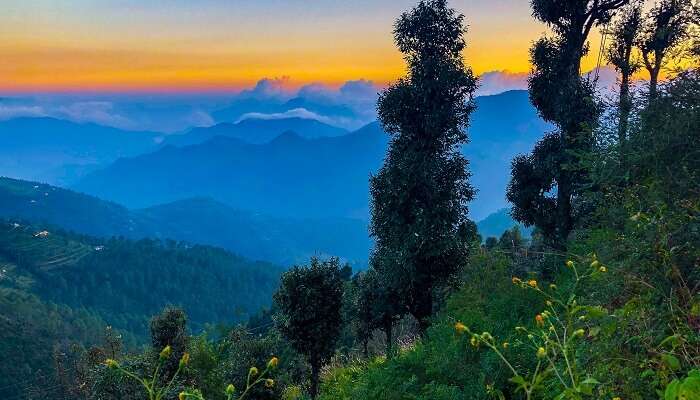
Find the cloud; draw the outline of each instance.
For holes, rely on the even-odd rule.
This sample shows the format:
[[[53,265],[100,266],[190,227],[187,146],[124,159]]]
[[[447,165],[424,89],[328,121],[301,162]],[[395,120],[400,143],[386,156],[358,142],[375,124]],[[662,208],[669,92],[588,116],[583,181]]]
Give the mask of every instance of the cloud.
[[[44,117],[48,115],[42,107],[37,105],[4,105],[0,104],[0,120],[6,120],[14,118],[25,117]]]
[[[123,129],[135,129],[135,125],[132,120],[124,116],[114,112],[114,106],[112,102],[102,101],[81,101],[58,107],[55,111],[59,116],[72,121],[84,123],[86,122],[115,127]]]
[[[237,97],[244,98],[252,98],[262,100],[269,100],[273,99],[282,100],[288,99],[293,96],[294,91],[291,89],[290,78],[291,77],[285,76],[277,78],[266,78],[259,80],[253,88],[241,91]]]
[[[317,120],[317,121],[332,125],[336,125],[338,123],[334,119],[321,115],[303,108],[296,108],[284,112],[276,113],[263,113],[253,112],[242,115],[236,122],[238,122],[249,119],[253,119],[270,120],[279,119],[296,118]]]
[[[529,74],[525,72],[495,71],[491,71],[480,74],[479,81],[479,87],[476,93],[479,96],[496,94],[511,90],[522,90],[527,89],[527,81]]]

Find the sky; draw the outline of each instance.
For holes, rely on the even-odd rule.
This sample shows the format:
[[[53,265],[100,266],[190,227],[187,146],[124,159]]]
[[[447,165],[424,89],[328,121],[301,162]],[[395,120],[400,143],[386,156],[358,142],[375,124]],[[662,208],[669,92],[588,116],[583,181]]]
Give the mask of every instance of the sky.
[[[4,0],[0,21],[0,94],[50,92],[138,92],[159,93],[182,92],[228,92],[250,87],[263,78],[284,78],[287,85],[300,87],[314,82],[339,87],[346,81],[367,80],[381,86],[398,78],[403,73],[403,62],[392,41],[392,25],[396,17],[416,3],[412,0],[120,0]],[[521,81],[529,69],[528,49],[533,40],[545,33],[545,27],[531,18],[528,0],[452,0],[450,4],[465,15],[468,26],[466,60],[477,74],[486,74],[496,86],[513,79]],[[594,67],[595,58],[590,56],[583,66]],[[593,49],[597,49],[598,35],[592,34]]]

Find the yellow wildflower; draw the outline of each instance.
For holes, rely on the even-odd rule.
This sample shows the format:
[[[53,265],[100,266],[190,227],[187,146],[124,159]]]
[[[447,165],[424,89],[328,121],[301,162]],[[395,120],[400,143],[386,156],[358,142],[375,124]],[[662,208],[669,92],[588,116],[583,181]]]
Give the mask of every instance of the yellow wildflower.
[[[184,392],[180,392],[178,396],[178,399],[181,400],[185,400],[186,398],[186,393]]]
[[[528,281],[528,285],[534,288],[538,287],[537,286],[537,281],[533,279]]]
[[[544,319],[542,315],[541,314],[537,314],[535,318],[537,325],[541,327],[542,326],[544,325]]]
[[[279,362],[279,359],[276,357],[272,357],[269,361],[267,365],[268,368],[273,369],[277,367]]]
[[[458,334],[461,334],[469,330],[468,329],[463,323],[459,322],[456,322],[454,326],[455,329]]]

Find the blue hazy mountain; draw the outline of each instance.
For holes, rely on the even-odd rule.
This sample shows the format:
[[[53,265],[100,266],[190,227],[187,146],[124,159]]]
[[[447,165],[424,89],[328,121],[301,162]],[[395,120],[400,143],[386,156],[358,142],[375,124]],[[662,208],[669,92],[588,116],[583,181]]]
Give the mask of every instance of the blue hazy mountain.
[[[341,217],[353,217],[366,218],[368,210],[368,175],[380,167],[388,139],[376,123],[344,136],[306,139],[291,130],[264,144],[251,144],[238,139],[219,136],[201,144],[182,147],[168,146],[153,153],[132,158],[120,159],[108,168],[92,173],[79,182],[74,189],[133,207],[144,207],[194,197],[211,197],[236,208],[253,210],[266,214],[298,218]]]
[[[195,197],[210,197],[235,208],[253,210],[266,214],[298,218],[343,217],[368,219],[368,177],[382,165],[389,138],[376,122],[343,136],[307,139],[289,130],[268,143],[252,144],[230,137],[218,136],[199,144],[180,147],[168,146],[150,154],[119,160],[107,168],[91,173],[74,186],[77,190],[133,207],[143,207]],[[501,94],[476,98],[477,106],[469,131],[471,142],[463,148],[473,173],[472,182],[479,192],[470,209],[474,219],[479,220],[507,205],[504,194],[509,177],[510,162],[516,154],[528,151],[549,127],[537,115],[525,91],[512,91]]]
[[[509,209],[503,208],[491,214],[477,223],[477,229],[483,240],[487,239],[489,237],[494,237],[499,238],[505,231],[514,227],[518,226],[524,237],[529,238],[533,228],[526,228],[517,222],[513,220],[509,213]]]
[[[46,223],[79,233],[99,237],[119,236],[133,239],[150,238],[169,239],[221,247],[252,259],[269,261],[284,265],[288,265],[306,260],[313,255],[336,255],[361,266],[365,263],[370,245],[365,221],[347,218],[306,219],[300,218],[275,218],[260,214],[238,210],[209,198],[194,198],[137,210],[130,210],[120,205],[76,192],[40,183],[4,178],[0,178],[0,219],[12,219],[37,223]]]
[[[249,143],[260,144],[268,142],[286,131],[293,131],[305,138],[333,137],[348,134],[347,130],[322,123],[314,119],[291,118],[263,119],[251,118],[235,123],[220,123],[210,127],[204,127],[194,128],[184,134],[170,135],[165,139],[164,144],[180,146],[199,144],[218,136],[237,138]]]
[[[129,157],[155,149],[159,135],[152,132],[133,132],[92,124],[81,124],[50,118],[18,118],[0,122],[0,176],[10,176],[61,184],[72,182],[87,173],[105,165],[121,157]]]

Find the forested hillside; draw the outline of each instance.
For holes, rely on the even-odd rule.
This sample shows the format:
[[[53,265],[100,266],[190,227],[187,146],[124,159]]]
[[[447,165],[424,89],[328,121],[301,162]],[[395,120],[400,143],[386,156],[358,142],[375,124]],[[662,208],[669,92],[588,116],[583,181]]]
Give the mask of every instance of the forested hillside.
[[[229,324],[244,320],[270,304],[270,298],[277,285],[281,269],[273,264],[249,261],[217,248],[153,240],[99,239],[71,234],[42,225],[31,225],[3,220],[0,226],[0,263],[1,319],[0,341],[5,362],[0,365],[0,390],[5,395],[22,393],[12,383],[44,376],[46,382],[55,385],[55,366],[51,360],[53,351],[64,352],[71,345],[87,346],[102,343],[107,325],[117,330],[130,349],[146,343],[145,335],[150,317],[167,306],[177,306],[187,311],[192,332],[201,331],[206,324]]]

